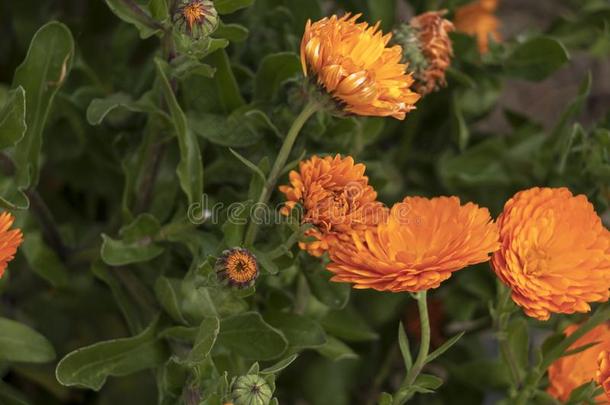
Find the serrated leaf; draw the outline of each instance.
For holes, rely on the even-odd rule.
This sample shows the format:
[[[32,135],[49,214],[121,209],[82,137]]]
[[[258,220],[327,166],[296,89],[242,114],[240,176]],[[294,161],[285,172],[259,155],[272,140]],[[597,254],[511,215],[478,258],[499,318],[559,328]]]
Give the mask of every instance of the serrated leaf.
[[[166,361],[167,354],[164,345],[156,339],[156,320],[145,330],[137,336],[100,342],[75,350],[64,357],[58,364],[56,370],[57,380],[63,385],[73,387],[81,387],[99,391],[110,376],[125,376],[143,370],[155,367]]]
[[[54,360],[56,356],[54,348],[51,344],[45,337],[28,326],[6,318],[0,318],[0,361],[35,363],[45,363]]]

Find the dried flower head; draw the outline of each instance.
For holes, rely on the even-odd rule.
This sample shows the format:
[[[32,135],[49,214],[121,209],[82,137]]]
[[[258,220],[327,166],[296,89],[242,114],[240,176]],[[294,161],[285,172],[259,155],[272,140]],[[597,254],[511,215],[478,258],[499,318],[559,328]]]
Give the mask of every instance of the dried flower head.
[[[246,249],[240,248],[233,248],[224,251],[215,263],[215,269],[220,278],[228,281],[229,284],[237,287],[244,288],[253,285],[259,273],[259,267],[255,256]]]
[[[479,0],[460,7],[456,10],[454,22],[456,30],[471,35],[476,36],[478,46],[480,53],[487,53],[489,50],[489,38],[491,37],[494,41],[499,42],[501,38],[499,31],[500,21],[494,14],[497,7],[498,0]]]
[[[182,5],[177,8],[174,19],[182,25],[190,35],[202,36],[211,34],[217,28],[219,20],[213,1],[209,0],[185,0]]]
[[[9,262],[13,259],[16,252],[23,240],[23,235],[20,229],[10,229],[14,221],[14,217],[8,212],[3,212],[0,216],[0,279],[3,275]]]
[[[372,27],[365,23],[355,23],[361,14],[354,16],[347,14],[340,18],[334,15],[313,23],[308,20],[301,45],[301,58],[304,74],[313,77],[321,87],[339,103],[341,109],[349,113],[366,116],[391,116],[398,119],[404,119],[407,113],[413,109],[420,96],[409,89],[414,80],[406,71],[407,65],[401,64],[402,50],[400,46],[387,47],[391,34],[384,35],[379,29],[379,23]]]
[[[298,171],[292,171],[289,176],[291,184],[278,188],[285,194],[287,201],[281,212],[285,215],[289,215],[291,210],[301,203],[303,209],[302,222],[316,226],[306,231],[306,236],[314,238],[314,242],[302,242],[300,246],[314,256],[321,256],[331,245],[340,239],[350,239],[349,233],[355,231],[359,232],[377,224],[387,216],[387,208],[377,201],[377,193],[368,183],[368,178],[364,174],[366,168],[364,164],[355,164],[353,158],[337,155],[333,158],[329,156],[322,158],[315,156],[300,163]]]
[[[595,210],[584,195],[574,196],[567,188],[533,188],[518,193],[505,204],[504,210],[498,219],[501,247],[492,257],[492,267],[501,280],[512,289],[512,298],[529,316],[544,320],[548,319],[552,313],[590,312],[590,302],[605,302],[609,299],[610,278],[610,233],[603,225]]]
[[[408,63],[415,79],[415,90],[422,95],[428,94],[446,85],[445,72],[449,68],[453,54],[453,46],[448,34],[454,30],[454,26],[450,21],[443,18],[447,10],[424,13],[411,19],[410,23],[400,26],[394,33],[394,42],[399,44],[403,47],[404,53],[403,62]]]
[[[568,351],[594,343],[598,343],[583,351],[567,356],[561,357],[553,363],[551,365],[548,370],[549,384],[547,391],[553,397],[563,402],[567,401],[574,389],[588,382],[595,380],[598,372],[598,362],[601,352],[610,350],[610,327],[607,322],[599,325],[584,335],[568,348]],[[579,325],[571,324],[564,331],[565,336],[569,336],[577,330]],[[600,403],[607,403],[604,393],[595,399]],[[607,360],[604,364],[607,366]]]
[[[394,205],[388,218],[376,228],[366,230],[363,234],[353,233],[351,243],[335,243],[329,249],[331,260],[328,269],[334,273],[333,281],[353,283],[355,288],[371,288],[376,290],[398,292],[404,291],[415,292],[436,288],[454,272],[470,265],[487,261],[490,254],[498,248],[498,239],[497,228],[491,218],[488,210],[471,203],[461,206],[458,197],[443,197],[430,199],[417,197],[406,197],[403,202]]]
[[[610,352],[607,350],[602,350],[598,356],[597,363],[598,367],[596,375],[596,381],[603,389],[606,397],[606,401],[610,403]]]

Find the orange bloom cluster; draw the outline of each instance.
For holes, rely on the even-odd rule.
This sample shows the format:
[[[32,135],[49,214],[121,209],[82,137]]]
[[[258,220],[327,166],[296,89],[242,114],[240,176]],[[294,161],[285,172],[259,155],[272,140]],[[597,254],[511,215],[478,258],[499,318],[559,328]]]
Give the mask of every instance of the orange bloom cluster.
[[[601,353],[610,350],[610,326],[607,322],[596,327],[577,340],[568,350],[572,350],[588,344],[597,343],[597,344],[581,352],[568,356],[561,357],[548,368],[549,385],[547,392],[552,396],[563,402],[569,398],[572,391],[583,384],[598,379],[603,378],[604,383],[599,385],[607,386],[607,381],[609,373],[607,353],[604,360]],[[565,336],[569,336],[577,330],[579,325],[572,325],[568,326],[564,331]],[[595,399],[601,403],[610,403],[603,394]]]
[[[506,203],[504,210],[498,219],[501,247],[492,257],[492,267],[501,280],[512,289],[512,298],[529,316],[544,320],[548,319],[551,313],[589,312],[591,302],[605,302],[609,299],[610,277],[610,232],[606,229],[585,196],[574,196],[567,188],[533,188],[518,193]]]
[[[602,350],[598,356],[598,367],[596,375],[596,381],[603,389],[606,396],[606,402],[610,403],[610,352],[606,350]]]
[[[436,90],[440,87],[446,86],[445,72],[449,68],[453,54],[453,50],[452,43],[448,34],[454,30],[454,26],[450,21],[443,18],[445,11],[428,12],[415,17],[411,19],[410,24],[417,32],[420,46],[427,63],[425,70],[416,76],[417,81],[415,89],[419,93],[423,95],[430,93]]]
[[[498,19],[494,14],[498,6],[498,0],[478,0],[460,7],[456,10],[454,22],[457,31],[463,32],[467,34],[476,36],[479,50],[482,53],[487,53],[489,50],[489,37],[493,38],[494,41],[499,42],[501,38],[499,31],[500,23]]]
[[[300,246],[314,256],[318,257],[328,250],[329,246],[341,238],[345,239],[350,231],[362,231],[374,225],[387,216],[387,209],[380,203],[376,201],[377,193],[368,183],[368,177],[364,176],[365,168],[364,164],[355,164],[353,158],[337,155],[333,158],[329,156],[322,158],[315,156],[308,160],[301,162],[298,171],[292,171],[289,176],[290,180],[290,186],[281,186],[280,191],[285,194],[287,201],[282,210],[283,215],[289,215],[290,211],[300,203],[304,210],[302,222],[316,226],[307,231],[306,236],[316,239],[311,242],[302,242]]]
[[[344,111],[358,115],[369,116],[391,116],[398,119],[404,119],[407,113],[413,109],[420,96],[410,89],[414,80],[406,71],[407,66],[401,63],[403,52],[400,46],[387,47],[391,34],[384,35],[379,29],[379,24],[370,27],[367,23],[355,23],[361,14],[353,16],[346,14],[340,18],[335,16],[315,22],[308,21],[305,30],[301,45],[301,60],[305,76],[312,75],[317,81],[341,106]]]
[[[23,236],[21,230],[17,229],[10,230],[15,218],[7,212],[3,212],[0,216],[0,278],[2,277],[9,262],[13,259],[16,252],[23,240]]]
[[[471,203],[462,206],[458,197],[443,197],[430,199],[417,197],[407,197],[400,203],[394,205],[387,219],[376,227],[359,234],[353,233],[351,243],[340,243],[332,245],[329,251],[332,262],[327,268],[334,273],[333,281],[353,283],[355,288],[371,288],[376,290],[398,292],[403,291],[416,292],[437,287],[454,272],[470,265],[487,261],[490,254],[498,248],[498,238],[497,229],[491,218],[488,210]]]

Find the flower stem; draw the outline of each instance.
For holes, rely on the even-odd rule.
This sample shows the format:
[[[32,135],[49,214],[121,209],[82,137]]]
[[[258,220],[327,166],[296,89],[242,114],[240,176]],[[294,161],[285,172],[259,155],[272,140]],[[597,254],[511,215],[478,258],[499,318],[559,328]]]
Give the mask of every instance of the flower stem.
[[[320,109],[319,103],[310,100],[297,117],[291,127],[285,139],[265,184],[255,207],[261,207],[267,203],[291,152],[297,137],[303,127],[309,118]],[[257,221],[251,221],[247,230],[244,242],[244,246],[251,246],[254,242],[256,238],[258,230],[258,225]]]
[[[497,316],[496,329],[502,358],[508,364],[515,390],[518,390],[522,382],[521,379],[521,375],[515,359],[513,351],[507,338],[508,330],[508,326],[511,314],[510,305],[511,290],[502,285],[499,285],[499,306],[497,310]]]
[[[430,347],[430,328],[427,304],[427,291],[422,291],[417,294],[417,300],[419,312],[421,332],[420,346],[418,355],[413,365],[408,372],[403,383],[394,399],[394,405],[402,405],[413,396],[413,391],[409,389],[414,383],[426,363]]]

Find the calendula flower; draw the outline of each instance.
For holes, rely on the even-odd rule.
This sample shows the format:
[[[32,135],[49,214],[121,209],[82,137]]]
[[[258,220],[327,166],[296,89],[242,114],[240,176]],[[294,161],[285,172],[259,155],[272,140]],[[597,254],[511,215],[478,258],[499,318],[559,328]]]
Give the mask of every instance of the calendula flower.
[[[610,352],[607,350],[603,350],[598,354],[597,365],[596,382],[602,387],[606,396],[606,401],[610,403]]]
[[[404,291],[415,292],[436,288],[454,272],[470,265],[487,261],[490,254],[498,248],[498,237],[497,228],[491,218],[488,210],[471,203],[460,205],[460,200],[456,197],[442,197],[430,199],[417,197],[406,197],[402,203],[395,204],[385,222],[360,234],[353,233],[350,243],[337,243],[332,245],[329,250],[331,262],[327,268],[334,273],[332,281],[352,283],[358,289],[371,288],[376,290],[399,292]]]
[[[498,4],[498,0],[479,0],[460,7],[455,11],[455,17],[454,21],[455,27],[458,31],[471,35],[476,36],[479,50],[482,53],[487,53],[489,50],[489,37],[493,38],[494,41],[498,42],[502,39],[499,32],[500,22],[494,13]]]
[[[189,35],[209,35],[217,28],[219,20],[213,1],[209,0],[186,0],[177,8],[174,20],[185,26]]]
[[[362,231],[382,221],[387,214],[387,208],[377,201],[377,193],[368,183],[368,178],[364,174],[366,168],[364,164],[355,164],[353,157],[322,157],[314,156],[310,159],[300,162],[299,171],[291,171],[289,175],[290,185],[281,186],[279,190],[285,195],[287,201],[280,212],[287,216],[299,203],[303,210],[301,222],[315,226],[307,230],[305,235],[316,240],[299,244],[301,248],[318,257],[328,250],[329,246],[340,239],[350,238],[349,233],[353,231]]]
[[[3,275],[9,262],[13,259],[16,252],[23,240],[23,235],[20,229],[10,229],[14,222],[14,218],[9,212],[3,212],[0,216],[0,279]]]
[[[590,312],[590,302],[605,302],[609,299],[610,278],[610,232],[605,228],[592,206],[584,195],[574,196],[567,188],[533,188],[518,193],[505,204],[504,210],[498,219],[501,247],[492,257],[492,267],[501,280],[512,289],[512,298],[529,316],[542,320],[548,319],[552,313]]]
[[[563,402],[567,401],[574,389],[588,382],[596,380],[596,375],[598,372],[598,361],[600,358],[601,352],[610,350],[610,327],[607,322],[597,326],[577,340],[568,350],[572,350],[588,344],[597,343],[593,346],[573,355],[561,357],[554,362],[548,369],[549,386],[547,392],[552,396]],[[564,334],[568,336],[575,332],[580,325],[571,324],[564,330]],[[610,403],[606,399],[605,395],[602,394],[595,399],[601,403]],[[604,364],[605,370],[601,373],[607,375],[607,369],[608,363],[606,358]]]
[[[401,63],[402,49],[399,45],[387,47],[391,34],[384,35],[379,29],[379,23],[372,27],[365,23],[355,23],[361,14],[354,16],[347,14],[342,17],[333,16],[313,23],[308,20],[301,45],[301,60],[305,76],[312,76],[322,88],[338,102],[341,109],[349,113],[366,116],[391,116],[398,119],[404,119],[407,113],[413,109],[420,96],[409,89],[413,82],[412,76],[406,72],[407,66]]]
[[[252,286],[259,274],[259,267],[255,256],[246,249],[240,248],[232,248],[224,251],[221,256],[216,262],[215,269],[220,278],[227,281],[231,285],[242,288]]]
[[[393,42],[400,44],[404,50],[403,62],[408,63],[415,79],[415,89],[419,94],[426,95],[446,85],[445,72],[450,66],[453,53],[452,43],[448,34],[454,30],[453,24],[442,17],[446,14],[446,10],[428,12],[412,18],[408,24],[404,24],[394,31],[394,37]]]

